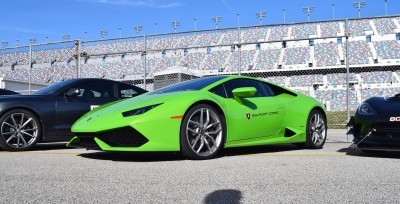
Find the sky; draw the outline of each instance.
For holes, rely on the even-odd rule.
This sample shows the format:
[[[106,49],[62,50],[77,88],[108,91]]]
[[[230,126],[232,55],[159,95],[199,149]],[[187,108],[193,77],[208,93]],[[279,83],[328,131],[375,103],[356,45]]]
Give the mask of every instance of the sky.
[[[279,24],[284,22],[283,8],[286,14],[286,23],[295,22],[307,22],[307,15],[301,10],[305,7],[310,6],[314,7],[314,12],[310,14],[310,21],[352,18],[358,18],[358,10],[353,7],[353,2],[360,0],[0,0],[0,42],[8,42],[8,47],[20,46],[29,44],[29,39],[35,38],[38,43],[61,41],[64,35],[69,35],[71,39],[93,40],[101,39],[100,30],[108,30],[108,35],[104,38],[113,38],[135,36],[136,32],[133,27],[140,25],[143,29],[138,35],[151,34],[170,33],[175,31],[171,25],[171,21],[180,21],[181,26],[177,27],[177,32],[195,30],[195,21],[197,30],[214,29],[216,25],[211,19],[216,16],[222,17],[222,21],[218,24],[219,28],[235,27],[239,24],[243,26],[259,25],[260,21],[256,17],[256,12],[265,10],[266,16],[263,20],[263,24]],[[361,11],[361,17],[385,16],[385,0],[362,0],[367,3]],[[387,0],[387,15],[400,15],[400,0]]]

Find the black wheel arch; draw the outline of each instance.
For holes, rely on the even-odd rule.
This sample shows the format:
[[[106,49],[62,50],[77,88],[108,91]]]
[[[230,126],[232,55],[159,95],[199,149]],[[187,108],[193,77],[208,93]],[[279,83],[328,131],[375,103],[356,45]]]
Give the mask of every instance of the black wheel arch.
[[[210,105],[212,107],[220,114],[222,115],[225,121],[225,129],[227,129],[226,120],[225,114],[218,104],[210,100],[199,100],[191,105],[187,108],[183,117],[184,119],[190,109],[197,105],[202,104]],[[183,118],[180,126],[180,130],[182,128],[183,122]],[[226,139],[225,137],[224,140],[224,144],[225,146]],[[225,131],[227,135],[227,130],[225,130]],[[180,149],[181,147],[182,143],[181,145],[180,143]]]

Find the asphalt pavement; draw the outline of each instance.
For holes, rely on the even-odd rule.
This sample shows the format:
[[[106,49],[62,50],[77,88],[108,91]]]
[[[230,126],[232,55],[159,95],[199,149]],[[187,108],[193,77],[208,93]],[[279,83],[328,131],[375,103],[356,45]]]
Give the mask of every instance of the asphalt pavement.
[[[399,203],[400,181],[399,153],[375,154],[368,154],[349,148],[351,143],[346,142],[347,136],[339,130],[329,130],[327,142],[322,150],[309,150],[299,149],[293,145],[280,145],[230,149],[224,150],[219,158],[203,161],[184,160],[178,153],[121,154],[65,148],[64,143],[39,145],[33,152],[0,152],[0,203]]]

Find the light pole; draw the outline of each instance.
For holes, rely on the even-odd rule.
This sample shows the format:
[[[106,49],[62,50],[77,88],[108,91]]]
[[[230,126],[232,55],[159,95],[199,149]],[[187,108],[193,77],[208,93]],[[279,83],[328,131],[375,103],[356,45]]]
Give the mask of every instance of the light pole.
[[[361,8],[364,8],[366,4],[366,2],[364,1],[361,1],[357,2],[353,2],[353,7],[358,9],[358,18],[362,17],[361,16]]]
[[[266,12],[264,11],[258,11],[260,12],[256,12],[256,16],[260,21],[260,25],[262,25],[262,20],[265,16],[266,18]]]
[[[313,7],[315,6],[306,6],[308,7],[304,7],[303,6],[302,11],[307,14],[308,21],[310,21],[310,14],[313,13],[315,8]]]
[[[155,34],[158,34],[158,24],[159,23],[155,22]]]
[[[284,23],[286,23],[286,11],[284,7],[283,9],[283,15]]]
[[[333,1],[332,6],[332,19],[335,19],[335,4]]]
[[[222,21],[222,17],[220,16],[214,16],[216,17],[212,17],[212,21],[216,24],[216,29],[218,29],[218,23]]]
[[[196,32],[197,28],[197,18],[192,19],[194,20],[194,29]]]
[[[237,26],[240,27],[240,14],[239,13],[235,14],[237,15]]]
[[[176,32],[176,28],[180,26],[181,26],[181,22],[177,20],[171,22],[171,26],[174,28],[174,32]]]
[[[135,26],[134,29],[136,32],[136,36],[138,36],[141,30],[142,31],[143,30],[143,26],[139,25],[137,26]]]
[[[66,41],[70,39],[70,35],[66,34],[65,33],[62,37],[63,40]]]
[[[122,36],[122,28],[120,27],[118,28],[119,32],[119,38],[123,37]]]
[[[8,42],[1,42],[2,46],[2,48],[4,48],[8,47]]]
[[[108,30],[102,30],[101,29],[100,34],[104,40],[104,37],[108,35]]]
[[[30,38],[32,39],[29,39],[30,44],[34,44],[38,41],[34,38]]]
[[[83,39],[87,41],[89,39],[87,38],[88,32],[86,31],[84,32],[85,36],[85,39]]]
[[[383,1],[385,2],[385,15],[387,16],[388,15],[387,10],[387,0]]]

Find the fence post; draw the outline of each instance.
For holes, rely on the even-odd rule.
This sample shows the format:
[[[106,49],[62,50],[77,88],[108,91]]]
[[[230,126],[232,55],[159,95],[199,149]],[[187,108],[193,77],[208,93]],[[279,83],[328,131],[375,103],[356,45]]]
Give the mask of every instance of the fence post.
[[[350,119],[350,97],[349,92],[350,94],[349,88],[350,84],[349,83],[349,73],[350,75],[349,66],[349,57],[348,42],[349,38],[348,25],[348,20],[346,17],[345,25],[345,29],[346,47],[346,84],[346,97],[347,103],[346,101],[347,109],[347,119],[346,124]],[[349,138],[347,133],[346,135],[347,139],[347,142],[349,142]]]
[[[81,74],[80,75],[81,71],[81,42],[80,38],[77,42],[77,78],[80,78]]]
[[[147,42],[146,35],[144,35],[144,64],[143,62],[144,68],[144,89],[148,90],[147,89],[146,84],[147,66]]]
[[[28,86],[29,94],[31,94],[31,78],[32,64],[33,66],[32,61],[32,46],[34,45],[30,45],[29,48],[30,48],[29,53],[29,65],[28,69],[29,77]]]

